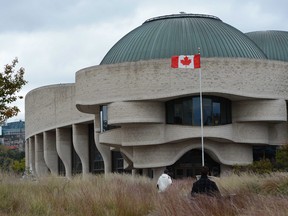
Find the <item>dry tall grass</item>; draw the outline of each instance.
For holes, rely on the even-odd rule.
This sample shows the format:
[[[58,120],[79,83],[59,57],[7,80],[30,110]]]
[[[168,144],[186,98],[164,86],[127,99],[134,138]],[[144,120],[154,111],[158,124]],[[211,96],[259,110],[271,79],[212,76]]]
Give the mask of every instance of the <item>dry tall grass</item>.
[[[234,175],[217,179],[216,182],[223,196],[215,198],[211,197],[203,196],[192,198],[190,196],[191,187],[194,179],[175,180],[170,188],[163,193],[158,193],[154,182],[147,178],[138,176],[134,177],[127,175],[112,174],[105,176],[101,175],[97,176],[88,176],[84,178],[77,176],[70,180],[64,178],[54,177],[50,177],[34,180],[24,180],[17,177],[5,174],[0,174],[0,215],[26,216],[35,215],[63,216],[67,215],[76,216],[99,216],[105,215],[114,216],[139,216],[143,215],[156,216],[213,215],[217,216],[234,215],[255,215],[260,216],[288,215],[288,173],[274,173],[266,176],[260,176],[244,174],[240,176]]]

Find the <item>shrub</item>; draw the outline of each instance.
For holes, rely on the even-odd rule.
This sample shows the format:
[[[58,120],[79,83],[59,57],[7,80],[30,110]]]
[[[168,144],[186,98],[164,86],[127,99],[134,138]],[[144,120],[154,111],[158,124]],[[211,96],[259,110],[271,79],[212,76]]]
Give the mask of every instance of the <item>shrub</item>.
[[[263,160],[253,162],[253,164],[249,166],[251,171],[254,173],[259,174],[268,174],[272,172],[273,170],[273,165],[269,159],[261,159]]]
[[[12,166],[13,171],[19,174],[22,173],[24,173],[25,169],[25,158],[22,159],[18,161],[19,160],[14,160]]]
[[[281,146],[276,152],[276,164],[277,168],[281,170],[286,170],[287,172],[288,168],[288,144]]]
[[[268,174],[272,172],[273,170],[273,165],[269,159],[263,159],[259,161],[254,161],[253,164],[247,165],[237,165],[233,166],[233,172],[236,174],[240,174],[241,172],[245,172],[259,174]]]

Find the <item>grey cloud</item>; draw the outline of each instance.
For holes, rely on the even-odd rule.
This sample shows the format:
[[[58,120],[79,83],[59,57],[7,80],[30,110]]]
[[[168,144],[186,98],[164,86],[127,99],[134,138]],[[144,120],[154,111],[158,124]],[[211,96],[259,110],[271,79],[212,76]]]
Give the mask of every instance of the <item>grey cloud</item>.
[[[126,0],[120,2],[116,0],[108,1],[76,0],[29,0],[25,1],[19,0],[7,1],[1,3],[1,8],[3,8],[0,14],[0,32],[9,31],[30,31],[52,29],[58,29],[69,28],[76,25],[88,25],[94,23],[116,19],[120,17],[127,16],[131,13],[133,5],[131,0],[130,1]],[[125,3],[125,7],[121,7],[121,3]]]

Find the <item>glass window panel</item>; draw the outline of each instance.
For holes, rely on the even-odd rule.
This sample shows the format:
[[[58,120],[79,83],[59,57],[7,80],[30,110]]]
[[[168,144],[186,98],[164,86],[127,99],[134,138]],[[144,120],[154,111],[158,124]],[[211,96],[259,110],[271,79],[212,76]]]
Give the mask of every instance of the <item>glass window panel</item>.
[[[220,124],[220,118],[221,120],[220,111],[220,106],[221,108],[220,102],[214,102],[212,103],[213,109],[213,116],[212,121],[213,125],[217,125]]]
[[[193,113],[193,125],[198,126],[202,125],[201,124],[200,106],[200,97],[195,97],[192,99],[193,103],[193,109],[192,107]]]
[[[192,98],[188,98],[188,99],[183,101],[183,124],[188,125],[192,125]]]
[[[182,99],[178,99],[166,102],[166,122],[172,124],[179,124],[201,126],[200,105],[200,96],[194,97],[187,97]],[[203,125],[210,125],[227,124],[231,123],[231,102],[227,99],[219,97],[209,96],[203,96]]]
[[[123,158],[117,158],[117,169],[123,169]]]
[[[183,112],[182,107],[182,103],[176,103],[174,106],[174,123],[177,124],[182,124],[182,118]]]
[[[222,107],[221,105],[221,115],[222,113],[221,118],[221,124],[227,124],[228,121],[227,116],[228,116],[230,115],[226,112],[229,111],[225,108],[227,108],[227,101],[224,105],[224,102]]]
[[[211,103],[212,105],[212,100],[209,98],[203,98],[203,124],[206,125],[212,125],[212,108]]]
[[[174,123],[174,106],[173,108],[174,103],[173,103],[174,101],[170,102],[167,102],[166,107],[166,115],[167,123],[170,124]]]

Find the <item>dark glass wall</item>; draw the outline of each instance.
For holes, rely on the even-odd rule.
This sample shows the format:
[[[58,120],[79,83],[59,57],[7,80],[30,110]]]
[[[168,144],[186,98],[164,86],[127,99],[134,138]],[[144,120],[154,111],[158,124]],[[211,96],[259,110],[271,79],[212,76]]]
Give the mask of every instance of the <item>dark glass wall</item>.
[[[177,162],[166,168],[168,169],[170,174],[173,178],[178,179],[189,177],[195,177],[196,175],[200,175],[200,173],[202,165],[202,154],[201,150],[195,149],[193,149],[184,154]],[[210,171],[209,175],[215,176],[219,176],[220,174],[220,164],[215,161],[206,153],[204,153],[205,165],[206,166],[208,166]]]
[[[94,126],[93,124],[89,124],[89,162],[89,171],[94,174],[97,174],[104,173],[104,162],[102,157],[96,146],[94,138]]]
[[[262,160],[264,159],[268,159],[272,161],[272,162],[275,161],[277,147],[275,146],[254,146],[253,149],[253,160],[256,161]]]
[[[195,96],[193,97],[187,97],[173,100],[166,102],[166,124],[178,124],[187,125],[200,126],[201,124],[200,96]],[[229,124],[232,122],[231,105],[231,101],[227,99],[221,97],[209,96],[202,96],[203,116],[203,125],[210,126]]]
[[[64,164],[60,157],[58,155],[58,174],[61,176],[65,176],[66,173]]]
[[[122,156],[120,152],[118,151],[112,151],[112,172],[123,173],[124,171],[124,163],[123,163],[124,161]]]
[[[74,147],[72,143],[72,175],[73,175],[77,174],[82,173],[82,163],[80,158],[76,152]]]

